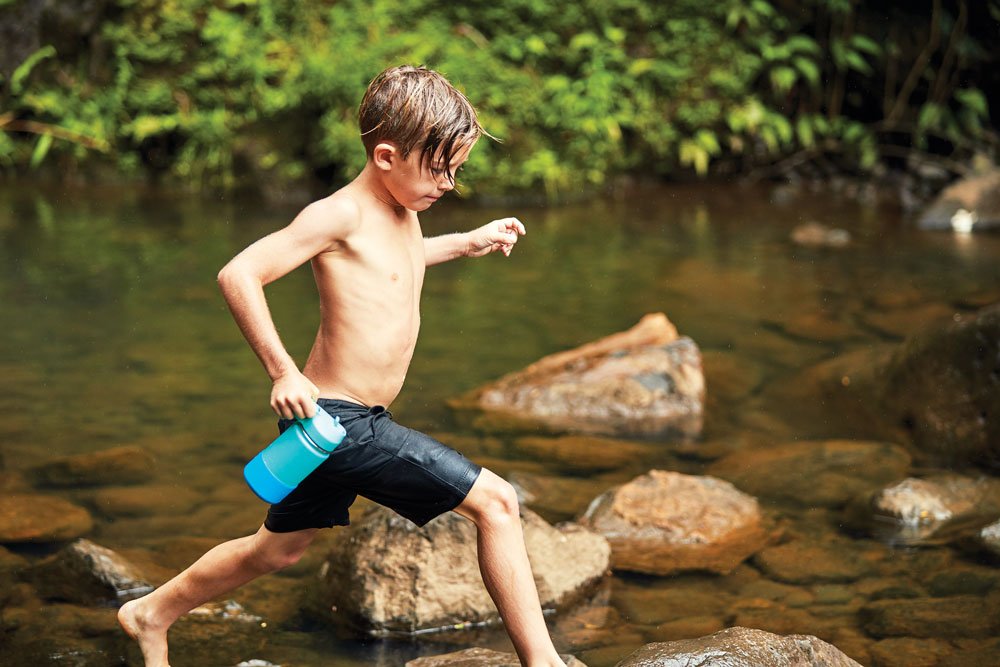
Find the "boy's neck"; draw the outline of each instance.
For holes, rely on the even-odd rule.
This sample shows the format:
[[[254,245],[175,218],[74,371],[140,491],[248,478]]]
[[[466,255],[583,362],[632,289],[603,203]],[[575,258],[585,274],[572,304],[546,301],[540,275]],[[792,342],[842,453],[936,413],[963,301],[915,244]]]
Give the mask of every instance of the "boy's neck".
[[[408,211],[405,207],[395,200],[385,185],[377,168],[369,160],[361,172],[351,184],[373,199],[380,205],[397,218],[407,217]]]

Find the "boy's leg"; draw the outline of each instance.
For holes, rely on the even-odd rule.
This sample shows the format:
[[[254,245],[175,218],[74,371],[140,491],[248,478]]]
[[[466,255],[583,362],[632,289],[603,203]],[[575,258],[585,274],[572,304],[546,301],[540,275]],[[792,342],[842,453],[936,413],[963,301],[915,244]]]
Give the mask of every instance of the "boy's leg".
[[[178,575],[146,596],[129,602],[122,606],[118,614],[119,621],[125,631],[140,644],[146,667],[162,667],[167,665],[167,629],[181,616],[195,607],[236,588],[262,575],[295,563],[315,537],[317,529],[310,529],[287,533],[274,533],[262,526],[256,534],[226,542],[215,547]]]
[[[511,485],[487,469],[483,469],[468,495],[454,511],[476,523],[478,531],[478,549],[480,569],[487,589],[496,605],[522,664],[528,667],[565,667],[553,645],[545,623],[524,542],[516,494]]]

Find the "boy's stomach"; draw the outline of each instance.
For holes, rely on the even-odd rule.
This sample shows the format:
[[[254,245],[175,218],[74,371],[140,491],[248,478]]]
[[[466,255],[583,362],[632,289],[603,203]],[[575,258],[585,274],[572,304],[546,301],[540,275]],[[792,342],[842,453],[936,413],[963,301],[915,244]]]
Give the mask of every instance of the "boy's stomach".
[[[364,331],[348,331],[343,328],[335,334],[325,334],[321,327],[303,372],[319,389],[321,397],[346,399],[368,406],[380,405],[388,406],[401,391],[414,350],[419,323],[415,321],[411,327],[385,325]]]

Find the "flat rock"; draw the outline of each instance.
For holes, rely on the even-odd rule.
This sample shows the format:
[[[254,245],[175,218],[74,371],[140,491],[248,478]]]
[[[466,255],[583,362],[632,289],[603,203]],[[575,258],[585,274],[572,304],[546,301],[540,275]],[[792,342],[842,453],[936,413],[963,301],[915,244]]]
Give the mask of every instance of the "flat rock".
[[[584,435],[569,435],[555,438],[535,437],[522,437],[514,440],[513,449],[532,460],[544,461],[551,466],[567,472],[592,473],[622,468],[648,457],[656,450],[646,444]]]
[[[938,667],[942,659],[954,653],[955,649],[949,641],[938,639],[920,639],[908,637],[882,639],[870,646],[870,654],[874,665],[878,667]]]
[[[608,435],[657,436],[671,433],[692,436],[701,432],[705,385],[699,348],[691,339],[678,336],[676,329],[661,312],[645,316],[635,327],[574,349],[547,356],[520,371],[505,376],[450,403],[455,408],[487,411],[507,415],[521,421],[529,418],[552,428],[569,431]]]
[[[755,629],[740,627],[732,627],[700,638],[648,644],[619,662],[615,667],[690,667],[694,665],[717,665],[721,667],[861,667],[858,663],[830,644],[810,635],[793,635],[783,636]]]
[[[521,663],[515,653],[507,653],[479,647],[475,647],[446,654],[418,658],[405,663],[405,667],[520,667]],[[572,656],[564,655],[561,656],[568,667],[587,667],[582,662]]]
[[[34,467],[31,471],[37,483],[42,486],[67,487],[129,484],[145,482],[153,476],[155,465],[152,456],[143,448],[131,445],[112,448],[96,452],[60,457]]]
[[[477,559],[477,536],[474,524],[454,513],[444,514],[421,528],[383,507],[374,507],[360,522],[350,528],[347,538],[336,541],[321,571],[320,597],[323,608],[336,607],[336,615],[376,635],[403,633],[497,620],[497,612],[482,582]],[[541,602],[546,607],[563,607],[582,597],[602,579],[609,569],[610,547],[604,538],[578,525],[566,524],[554,528],[528,509],[522,509],[522,524],[527,548]]]
[[[728,482],[710,477],[704,477],[654,470],[596,498],[581,519],[581,523],[604,535],[611,544],[613,568],[663,575],[685,570],[704,570],[726,574],[763,546],[768,538],[757,500],[739,491]]]
[[[911,465],[911,457],[903,447],[886,442],[831,440],[827,441],[800,441],[785,443],[776,446],[735,452],[716,462],[707,469],[708,474],[728,480],[745,492],[761,497],[813,507],[818,506],[834,507],[843,505],[859,494],[872,491],[905,475]]]
[[[817,222],[809,222],[796,226],[791,233],[791,238],[794,243],[801,246],[810,247],[842,248],[848,246],[851,241],[850,233],[846,230],[827,226]]]
[[[38,494],[11,494],[0,496],[0,543],[39,542],[56,542],[74,539],[90,532],[93,526],[91,515],[84,509],[58,497]]]

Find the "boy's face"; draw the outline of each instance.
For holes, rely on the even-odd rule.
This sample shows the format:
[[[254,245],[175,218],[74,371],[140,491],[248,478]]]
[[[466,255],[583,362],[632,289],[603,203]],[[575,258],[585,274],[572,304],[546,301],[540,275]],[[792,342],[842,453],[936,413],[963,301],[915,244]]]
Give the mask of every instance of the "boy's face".
[[[476,141],[461,146],[451,158],[450,166],[445,164],[443,156],[437,155],[421,164],[421,157],[418,151],[412,151],[406,159],[397,159],[390,170],[386,184],[395,200],[402,206],[418,212],[426,210],[436,201],[455,186],[454,178],[460,168],[467,160]],[[449,171],[453,177],[448,176]]]

